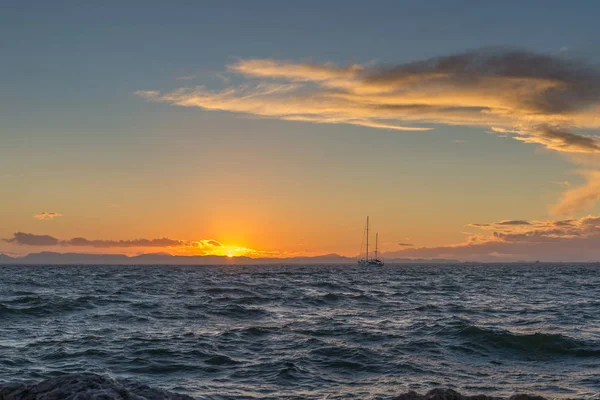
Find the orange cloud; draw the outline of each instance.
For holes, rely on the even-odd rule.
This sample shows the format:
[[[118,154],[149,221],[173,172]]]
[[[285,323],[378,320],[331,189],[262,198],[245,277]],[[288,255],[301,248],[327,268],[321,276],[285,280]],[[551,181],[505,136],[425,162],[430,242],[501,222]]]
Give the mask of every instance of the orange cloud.
[[[596,201],[600,199],[600,171],[585,171],[583,172],[587,179],[587,183],[582,186],[570,189],[563,193],[561,198],[557,204],[552,209],[553,213],[561,215],[568,215],[573,214],[583,209],[587,209],[594,205]]]
[[[268,78],[282,78],[293,81],[305,82],[316,81],[334,81],[340,79],[352,79],[360,72],[365,68],[359,65],[354,65],[347,67],[337,67],[332,64],[299,64],[291,62],[284,62],[267,59],[254,59],[252,60],[243,60],[228,67],[230,71],[244,75]]]
[[[60,217],[64,215],[56,212],[42,212],[44,213],[37,214],[33,216],[35,218],[39,220],[51,220],[55,218],[56,217]]]
[[[486,224],[470,224],[469,226],[484,230],[486,234],[471,235],[465,243],[447,246],[414,248],[401,250],[385,254],[387,258],[396,257],[425,258],[451,258],[460,260],[487,261],[501,260],[506,261],[531,260],[560,261],[595,261],[600,259],[600,217],[590,215],[577,219],[530,221],[512,220]]]
[[[353,65],[341,67],[332,64],[300,63],[267,59],[242,60],[228,67],[229,71],[247,77],[249,82],[215,91],[201,87],[176,89],[170,92],[142,91],[135,92],[148,100],[211,110],[221,110],[289,120],[319,123],[340,123],[395,130],[430,130],[429,124],[442,124],[489,127],[494,131],[527,143],[536,143],[553,150],[572,153],[600,153],[600,143],[597,138],[573,132],[577,128],[600,129],[600,71],[579,61],[516,50],[485,49],[392,66],[371,66]]]

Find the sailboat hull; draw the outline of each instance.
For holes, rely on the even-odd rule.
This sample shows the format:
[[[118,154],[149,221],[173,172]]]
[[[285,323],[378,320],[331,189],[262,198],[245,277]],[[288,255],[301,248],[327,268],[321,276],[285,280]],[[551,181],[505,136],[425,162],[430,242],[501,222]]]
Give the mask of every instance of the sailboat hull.
[[[359,266],[364,267],[379,267],[384,266],[384,265],[383,261],[379,260],[359,260],[358,263]]]

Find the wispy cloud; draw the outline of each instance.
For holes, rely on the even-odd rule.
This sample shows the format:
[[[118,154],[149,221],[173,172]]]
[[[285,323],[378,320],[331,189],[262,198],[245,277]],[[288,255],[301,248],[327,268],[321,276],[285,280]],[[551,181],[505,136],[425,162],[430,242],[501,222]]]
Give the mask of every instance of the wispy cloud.
[[[486,132],[568,154],[571,159],[600,154],[600,138],[591,134],[600,128],[600,69],[596,66],[568,57],[568,53],[546,54],[507,48],[488,48],[395,65],[354,65],[339,66],[331,63],[295,62],[287,60],[259,59],[241,60],[227,67],[227,72],[247,78],[241,84],[233,85],[227,80],[222,90],[210,90],[202,86],[178,88],[170,91],[141,90],[135,93],[148,101],[157,101],[180,106],[233,112],[269,118],[316,123],[347,124],[400,131],[427,131],[440,124],[482,127]],[[585,187],[568,190],[552,211],[562,214],[580,212],[600,198],[600,173],[597,179],[591,177]]]
[[[476,223],[468,224],[467,226],[485,230],[506,229],[513,229],[510,227],[527,226],[532,224],[528,221],[524,220],[503,220],[498,222],[492,223]]]
[[[527,225],[531,225],[531,223],[527,221],[523,220],[503,220],[492,225],[499,226],[512,226]]]
[[[250,81],[215,92],[202,87],[176,89],[170,92],[140,91],[136,93],[149,100],[210,110],[222,110],[290,120],[323,123],[341,123],[396,130],[430,130],[432,124],[443,124],[487,127],[497,132],[527,143],[536,143],[553,150],[564,152],[600,153],[600,144],[597,138],[577,133],[576,128],[596,129],[600,127],[600,71],[582,62],[556,56],[509,49],[484,49],[391,66],[363,65],[338,66],[328,63],[300,63],[268,59],[243,60],[227,67],[230,72],[245,76]]]
[[[587,181],[583,186],[572,188],[563,193],[557,204],[552,209],[553,213],[561,215],[571,215],[585,209],[592,207],[600,197],[600,171],[583,171]]]
[[[37,214],[33,216],[35,218],[39,220],[51,220],[57,217],[61,217],[64,215],[63,214],[55,212],[42,212],[44,213]]]

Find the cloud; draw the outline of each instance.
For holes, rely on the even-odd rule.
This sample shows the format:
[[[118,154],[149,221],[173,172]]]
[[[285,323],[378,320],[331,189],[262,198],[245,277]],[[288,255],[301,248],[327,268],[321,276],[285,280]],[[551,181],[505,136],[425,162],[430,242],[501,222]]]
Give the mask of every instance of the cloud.
[[[597,138],[577,133],[576,129],[596,129],[600,127],[600,71],[591,65],[561,56],[534,53],[522,50],[493,48],[467,52],[390,66],[366,65],[337,66],[330,63],[301,63],[268,59],[242,60],[228,66],[229,72],[245,76],[247,81],[239,85],[229,85],[221,90],[209,90],[204,87],[182,88],[163,93],[156,91],[137,91],[137,95],[151,101],[158,101],[181,106],[234,112],[281,119],[319,123],[340,123],[395,130],[430,130],[432,124],[480,126],[527,143],[535,143],[556,151],[575,153],[600,153],[600,143]]]
[[[530,221],[522,220],[503,220],[498,222],[492,223],[476,223],[468,224],[467,226],[489,231],[492,230],[499,230],[514,229],[514,227],[531,225]]]
[[[504,226],[508,225],[510,226],[521,225],[531,225],[528,221],[522,220],[504,220],[493,224],[496,225]]]
[[[415,245],[408,243],[407,243],[398,243],[398,246],[405,247],[411,247]]]
[[[13,244],[35,246],[54,246],[59,244],[61,242],[59,240],[51,236],[47,235],[39,235],[27,233],[19,232],[15,232],[12,238],[7,239],[3,239],[5,242]]]
[[[528,143],[536,143],[544,145],[547,148],[560,151],[580,153],[597,153],[600,149],[600,142],[598,139],[571,133],[564,128],[552,126],[546,124],[542,124],[535,127],[531,130],[532,135],[517,136],[515,139]]]
[[[560,215],[570,215],[593,206],[598,199],[600,199],[600,171],[584,171],[583,173],[587,180],[586,184],[582,186],[570,189],[563,193],[557,204],[552,209],[552,213]]]
[[[171,239],[167,238],[151,239],[118,240],[91,240],[81,237],[78,237],[67,240],[60,241],[60,245],[67,246],[94,247],[101,248],[120,247],[173,247],[186,246],[191,244],[191,242]]]
[[[77,237],[66,240],[61,240],[48,235],[40,235],[18,232],[8,239],[4,239],[5,242],[21,245],[36,246],[58,246],[93,247],[99,248],[120,247],[166,247],[189,246],[197,242],[177,240],[167,238],[153,239],[117,240],[91,240],[81,237]],[[216,241],[204,241],[208,243]]]
[[[410,248],[384,254],[387,258],[396,257],[423,258],[450,258],[464,260],[492,261],[497,260],[510,261],[527,260],[564,261],[596,261],[600,259],[600,217],[591,215],[577,219],[529,221],[510,220],[487,224],[470,224],[471,227],[476,227],[489,233],[482,235],[470,236],[465,243],[447,246]],[[527,222],[527,224],[506,224],[506,222]]]
[[[205,254],[210,254],[227,255],[232,254],[237,256],[244,255],[254,255],[267,256],[271,253],[242,247],[225,245],[216,240],[211,239],[197,240],[183,240],[167,238],[167,237],[151,239],[142,238],[127,240],[89,239],[82,237],[76,237],[69,239],[60,239],[47,235],[41,235],[19,232],[15,232],[11,238],[2,239],[4,242],[16,245],[44,247],[56,246],[61,247],[84,248],[104,249],[145,248],[160,248],[172,250],[179,254],[188,254],[192,255]]]
[[[235,64],[228,66],[228,70],[244,75],[267,78],[283,78],[291,81],[304,82],[337,82],[339,79],[341,83],[348,79],[353,79],[357,73],[363,72],[364,68],[359,65],[352,65],[348,67],[338,67],[331,63],[325,64],[299,64],[291,62],[271,60],[269,59],[253,59],[249,60],[242,60]]]
[[[61,217],[64,215],[56,212],[42,212],[44,213],[37,214],[33,216],[35,218],[39,220],[51,220],[55,218],[56,217]]]
[[[202,86],[178,88],[170,91],[142,90],[135,93],[144,99],[186,107],[197,107],[206,110],[219,110],[269,118],[316,123],[345,124],[399,131],[425,131],[433,129],[434,124],[482,127],[486,132],[539,146],[575,157],[591,157],[600,153],[600,139],[592,134],[600,128],[600,69],[596,66],[571,57],[565,52],[553,55],[508,48],[486,48],[395,65],[357,64],[342,66],[326,63],[265,59],[240,60],[226,67],[227,71],[245,78],[239,85],[225,82],[222,89],[212,90]],[[569,190],[554,208],[554,212],[564,214],[578,212],[592,205],[600,196],[600,183],[593,179],[584,187]]]

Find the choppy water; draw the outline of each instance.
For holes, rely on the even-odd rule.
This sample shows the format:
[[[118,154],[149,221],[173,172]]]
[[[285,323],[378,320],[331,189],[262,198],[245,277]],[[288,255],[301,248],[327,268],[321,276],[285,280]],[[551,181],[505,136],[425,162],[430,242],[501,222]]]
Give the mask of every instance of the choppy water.
[[[389,266],[371,270],[354,266],[210,267],[118,267],[96,266],[74,267],[0,267],[0,381],[46,378],[64,373],[87,371],[128,378],[205,399],[254,398],[388,398],[410,389],[420,391],[441,385],[469,393],[482,393],[506,396],[516,392],[533,392],[551,397],[588,397],[600,391],[600,265],[527,265],[441,266]]]

